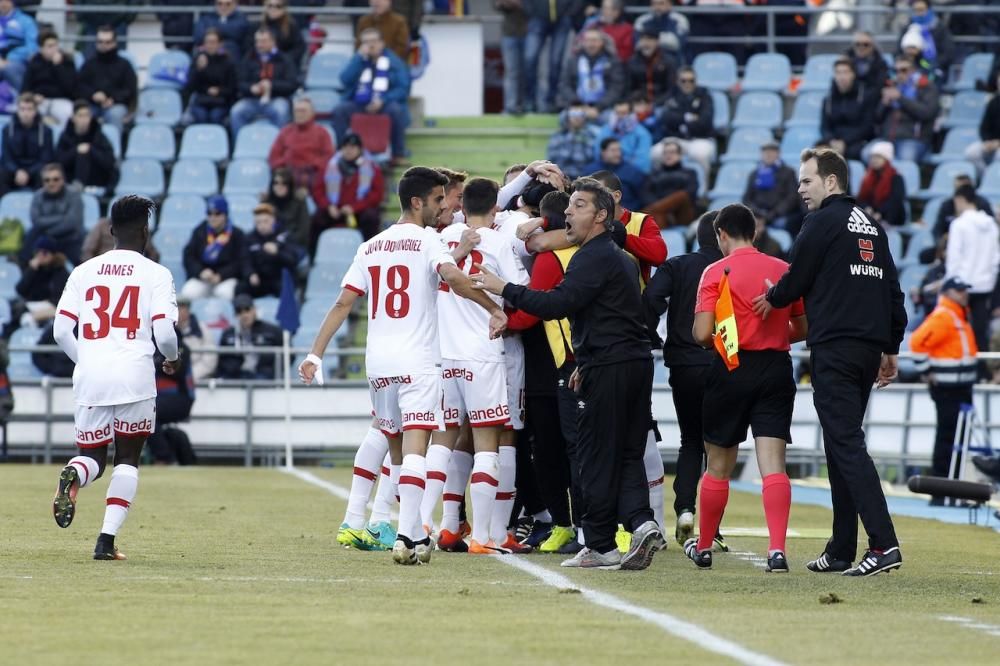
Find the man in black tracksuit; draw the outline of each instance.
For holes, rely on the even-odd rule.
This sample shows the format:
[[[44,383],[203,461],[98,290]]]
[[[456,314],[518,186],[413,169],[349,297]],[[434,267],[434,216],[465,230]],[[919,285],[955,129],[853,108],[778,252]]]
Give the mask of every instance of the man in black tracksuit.
[[[789,270],[766,294],[754,300],[758,311],[765,316],[771,307],[785,307],[803,296],[809,328],[807,341],[811,355],[814,402],[823,430],[833,506],[833,534],[823,553],[806,567],[815,572],[839,572],[854,576],[867,576],[900,567],[902,559],[875,465],[868,454],[862,423],[873,382],[881,388],[897,378],[897,354],[907,325],[903,297],[884,229],[870,221],[845,192],[848,181],[847,164],[839,154],[829,149],[808,149],[802,153],[799,192],[810,212],[792,249]],[[850,568],[856,554],[858,514],[869,537],[869,548],[856,567]]]
[[[584,502],[583,524],[586,547],[561,566],[612,569],[645,569],[664,540],[650,508],[646,474],[642,461],[648,429],[652,382],[652,357],[642,312],[638,264],[617,246],[607,229],[614,218],[615,201],[610,191],[594,179],[577,179],[566,215],[567,238],[581,248],[573,255],[561,284],[547,293],[508,283],[485,271],[472,277],[476,287],[502,295],[512,306],[547,320],[569,317],[577,368],[570,383],[579,396],[577,456]],[[628,552],[622,557],[616,548],[615,535],[618,522],[634,534]]]
[[[673,486],[675,496],[674,507],[677,518],[675,537],[681,545],[693,535],[697,488],[703,471],[705,454],[702,431],[702,406],[707,372],[715,355],[713,350],[702,348],[692,337],[695,301],[701,276],[707,266],[723,258],[713,226],[718,213],[714,210],[702,216],[698,224],[699,251],[671,257],[656,270],[642,295],[650,338],[656,336],[656,329],[663,312],[667,312],[667,338],[663,346],[664,363],[669,369],[669,380],[680,432],[680,446],[677,462],[677,471]]]

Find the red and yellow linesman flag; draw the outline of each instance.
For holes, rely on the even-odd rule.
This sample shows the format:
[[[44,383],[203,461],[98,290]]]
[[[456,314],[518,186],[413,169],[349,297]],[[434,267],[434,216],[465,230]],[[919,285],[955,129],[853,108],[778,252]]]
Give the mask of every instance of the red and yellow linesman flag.
[[[738,353],[739,349],[739,339],[731,292],[728,277],[729,270],[727,267],[719,283],[719,296],[715,308],[715,317],[716,321],[714,343],[716,348],[730,372],[739,367]]]

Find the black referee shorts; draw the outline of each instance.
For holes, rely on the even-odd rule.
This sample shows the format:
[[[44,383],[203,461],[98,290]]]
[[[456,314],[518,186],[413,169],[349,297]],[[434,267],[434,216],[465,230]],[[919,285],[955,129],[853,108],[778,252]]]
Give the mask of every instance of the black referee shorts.
[[[735,447],[746,440],[748,428],[752,428],[754,437],[772,437],[791,442],[790,430],[796,389],[789,353],[780,351],[741,351],[739,355],[740,366],[732,372],[728,371],[721,357],[716,356],[708,373],[702,412],[704,440],[708,443],[727,448]]]

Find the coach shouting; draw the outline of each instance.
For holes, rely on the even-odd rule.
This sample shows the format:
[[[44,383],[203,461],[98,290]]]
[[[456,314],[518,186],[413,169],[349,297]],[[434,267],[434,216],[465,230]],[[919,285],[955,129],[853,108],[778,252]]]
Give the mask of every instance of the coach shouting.
[[[840,154],[828,149],[806,149],[801,156],[798,191],[810,212],[791,251],[789,271],[755,301],[755,311],[766,317],[772,307],[780,309],[803,297],[808,325],[807,343],[810,348],[815,407],[823,430],[833,508],[833,533],[822,554],[806,566],[813,572],[839,572],[851,576],[867,576],[901,567],[902,556],[875,465],[867,452],[862,423],[873,382],[883,388],[897,377],[897,354],[907,325],[903,297],[884,229],[871,221],[845,192],[849,167]],[[851,567],[856,553],[858,514],[869,537],[869,548],[857,566]]]
[[[578,463],[584,506],[582,520],[586,547],[561,566],[610,569],[645,569],[663,543],[663,536],[650,508],[645,469],[642,460],[648,430],[653,368],[640,297],[640,278],[637,263],[615,244],[609,232],[616,206],[611,192],[595,179],[582,178],[575,181],[566,214],[566,237],[580,248],[569,262],[563,281],[551,291],[538,291],[503,281],[476,265],[483,272],[471,276],[474,286],[502,296],[514,307],[549,321],[569,317],[577,366],[569,385],[579,393],[578,430]],[[615,535],[619,521],[634,534],[629,550],[623,557],[616,548]]]

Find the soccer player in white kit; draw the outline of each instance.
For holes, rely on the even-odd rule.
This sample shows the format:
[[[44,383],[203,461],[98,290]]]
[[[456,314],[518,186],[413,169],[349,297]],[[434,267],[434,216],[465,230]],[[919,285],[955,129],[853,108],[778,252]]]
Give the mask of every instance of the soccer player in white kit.
[[[325,318],[310,353],[298,368],[302,380],[309,384],[321,369],[321,356],[360,295],[368,295],[368,334],[366,364],[372,402],[379,428],[388,436],[394,462],[401,459],[399,484],[400,506],[393,560],[400,564],[428,563],[432,554],[430,540],[424,533],[418,515],[425,484],[425,455],[431,431],[442,427],[440,358],[436,301],[441,278],[458,294],[474,300],[490,313],[488,329],[468,334],[498,337],[507,323],[502,308],[493,300],[472,289],[470,280],[457,266],[432,225],[442,209],[447,178],[431,168],[414,167],[406,171],[397,186],[403,215],[396,224],[361,245],[344,279],[341,293]]]
[[[136,495],[139,459],[144,442],[155,426],[155,396],[154,342],[164,356],[163,371],[173,375],[178,363],[178,344],[174,328],[178,316],[173,279],[168,269],[142,256],[150,235],[148,220],[155,204],[142,196],[128,195],[116,201],[111,211],[111,232],[115,239],[115,248],[74,268],[58,304],[54,327],[54,339],[76,365],[73,376],[76,442],[80,452],[61,471],[52,510],[57,524],[65,529],[74,520],[77,492],[101,476],[105,468],[109,444],[115,443],[115,463],[107,492],[104,522],[95,547],[94,560],[126,560],[115,544],[115,538]]]

